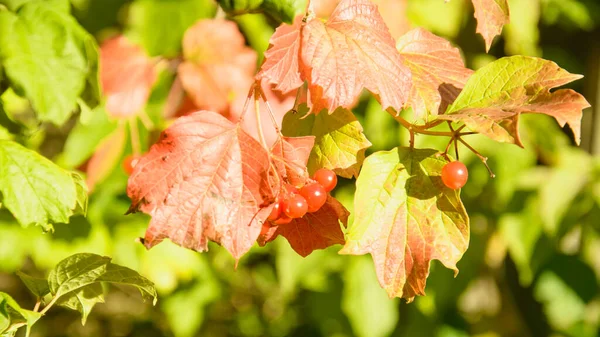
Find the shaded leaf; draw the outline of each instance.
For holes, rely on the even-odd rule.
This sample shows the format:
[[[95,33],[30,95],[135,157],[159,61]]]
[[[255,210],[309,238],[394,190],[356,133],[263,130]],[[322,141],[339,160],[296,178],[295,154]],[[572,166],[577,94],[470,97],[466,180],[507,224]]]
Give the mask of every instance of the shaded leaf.
[[[10,336],[18,329],[23,326],[28,326],[28,329],[40,319],[42,314],[30,310],[22,309],[19,305],[9,294],[0,291],[0,334],[6,334]]]
[[[549,115],[555,118],[562,127],[567,123],[574,133],[576,143],[580,142],[580,132],[582,110],[590,106],[583,96],[570,89],[562,89],[550,92],[551,89],[581,78],[583,76],[571,74],[558,66],[554,62],[537,58],[521,56],[512,56],[497,60],[478,70],[473,74],[456,100],[440,118],[456,121],[463,121],[471,130],[479,132],[497,141],[504,142],[509,142],[521,145],[517,127],[518,115],[522,113],[541,113]]]
[[[307,136],[305,137],[285,137],[278,139],[271,149],[272,155],[277,156],[278,160],[275,160],[274,165],[279,175],[292,185],[299,187],[304,186],[309,175],[306,169],[306,164],[314,144],[314,136]]]
[[[82,28],[72,16],[58,7],[52,6],[53,2],[35,1],[24,4],[17,13],[6,11],[0,11],[0,59],[5,73],[15,91],[29,100],[37,113],[39,119],[61,125],[66,121],[76,107],[78,99],[88,84],[92,90],[92,96],[98,97],[98,86],[97,69],[98,59],[97,48],[94,38]]]
[[[34,277],[23,273],[21,271],[17,271],[16,274],[26,286],[32,293],[34,295],[39,298],[43,298],[47,294],[50,292],[50,291],[47,279]]]
[[[451,45],[448,41],[421,28],[417,28],[403,35],[398,41],[396,46],[403,57],[404,64],[411,69],[413,85],[410,92],[409,101],[414,112],[418,118],[427,118],[430,114],[435,115],[444,113],[448,105],[454,101],[471,75],[473,71],[465,67],[459,50]]]
[[[148,100],[152,86],[157,77],[153,62],[144,52],[141,48],[133,44],[126,38],[120,35],[103,42],[100,48],[100,78],[104,95],[106,96],[106,101],[105,106],[108,113],[114,117],[128,117],[140,113]]]
[[[152,299],[154,305],[155,305],[158,297],[154,284],[146,278],[142,276],[136,271],[126,267],[111,263],[107,265],[105,272],[96,279],[96,281],[117,284],[133,286],[137,288],[145,299]]]
[[[457,272],[456,264],[467,248],[469,239],[469,219],[460,199],[458,191],[451,190],[444,186],[440,177],[441,169],[447,162],[434,150],[412,150],[408,148],[397,148],[390,151],[374,153],[366,159],[357,182],[354,210],[354,222],[349,228],[344,248],[339,252],[343,254],[359,255],[368,253],[372,255],[379,281],[390,297],[402,297],[411,300],[417,295],[425,295],[424,290],[431,260],[438,259],[447,267]]]
[[[289,136],[300,136],[315,135],[315,143],[308,161],[308,169],[311,174],[320,168],[333,169],[337,175],[348,178],[357,177],[364,158],[366,149],[371,146],[363,132],[363,128],[351,111],[344,109],[338,109],[332,114],[309,115],[303,118],[301,113],[289,112],[284,118],[282,133]]]
[[[185,62],[179,65],[178,74],[183,87],[198,109],[212,110],[224,114],[228,114],[231,103],[237,98],[241,97],[245,98],[252,82],[256,66],[256,52],[245,45],[245,40],[234,22],[222,19],[200,20],[186,32],[183,41],[183,50]]]
[[[33,224],[41,226],[46,230],[52,230],[52,223],[67,223],[70,216],[80,213],[82,208],[77,205],[86,203],[86,196],[82,196],[79,192],[81,188],[71,172],[62,169],[41,155],[12,141],[0,140],[0,190],[3,196],[2,205],[10,211],[22,226],[28,226]]]
[[[81,313],[81,321],[82,325],[85,325],[89,314],[96,303],[104,303],[104,295],[102,285],[99,283],[91,283],[75,291],[69,293],[61,298],[56,304],[75,310]]]
[[[270,207],[260,209],[274,202],[274,194],[269,183],[268,175],[270,166],[268,153],[257,141],[240,129],[239,125],[232,123],[217,113],[209,111],[201,111],[178,119],[162,134],[159,141],[139,161],[130,177],[127,191],[132,201],[131,211],[140,210],[151,215],[152,219],[145,236],[145,244],[149,249],[167,237],[179,245],[199,251],[206,251],[209,239],[224,246],[237,260],[248,251],[260,233],[262,221],[269,215]]]
[[[106,272],[107,266],[110,262],[111,258],[88,253],[81,253],[67,257],[56,265],[50,272],[48,278],[49,285],[52,295],[59,298],[64,295],[70,292],[75,291],[93,283],[102,275]]]
[[[342,226],[346,227],[349,213],[335,198],[328,196],[327,202],[317,212],[311,213],[307,213],[304,217],[294,220],[287,224],[273,227],[268,234],[258,242],[263,245],[280,235],[286,238],[295,252],[304,257],[305,257],[317,249],[323,249],[336,244],[345,244]]]
[[[376,96],[384,108],[391,107],[400,112],[407,101],[411,83],[411,71],[402,64],[402,59],[395,47],[395,43],[375,5],[367,0],[343,0],[338,6],[326,23],[316,19],[309,20],[302,29],[301,64],[301,73],[308,82],[313,113],[319,113],[323,108],[331,112],[340,107],[349,108],[354,104],[362,90],[366,88]]]
[[[306,4],[306,0],[218,0],[219,5],[230,15],[240,15],[250,13],[259,13],[264,12],[280,21],[291,23],[297,15],[304,11]]]
[[[477,21],[477,33],[481,34],[485,40],[486,52],[489,50],[493,41],[494,37],[500,34],[504,25],[509,23],[509,8],[507,0],[472,0],[475,12],[474,14]]]
[[[86,182],[90,192],[94,190],[96,184],[104,180],[120,161],[124,149],[127,143],[127,134],[124,127],[120,126],[100,142],[97,147],[95,152],[88,162],[86,173],[87,173]]]
[[[176,57],[181,52],[182,44],[182,40],[185,31],[200,19],[209,18],[213,17],[217,7],[214,1],[210,0],[181,0],[175,1],[153,0],[135,0],[130,6],[128,16],[129,22],[127,34],[133,41],[142,45],[150,56],[155,56]]]

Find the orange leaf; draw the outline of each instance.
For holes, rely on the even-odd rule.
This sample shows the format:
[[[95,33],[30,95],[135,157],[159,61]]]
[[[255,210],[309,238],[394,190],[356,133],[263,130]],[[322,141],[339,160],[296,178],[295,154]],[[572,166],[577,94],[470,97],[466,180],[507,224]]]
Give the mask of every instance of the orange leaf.
[[[104,42],[100,49],[100,79],[104,94],[106,97],[106,110],[114,117],[127,117],[139,113],[146,103],[150,94],[152,86],[156,79],[156,73],[153,62],[144,52],[140,47],[132,44],[123,36],[118,36]]]
[[[486,48],[486,52],[489,50],[493,41],[494,37],[500,34],[504,25],[509,23],[509,8],[507,0],[472,0],[475,12],[474,15],[477,20],[477,27],[476,31],[482,35],[485,41]]]

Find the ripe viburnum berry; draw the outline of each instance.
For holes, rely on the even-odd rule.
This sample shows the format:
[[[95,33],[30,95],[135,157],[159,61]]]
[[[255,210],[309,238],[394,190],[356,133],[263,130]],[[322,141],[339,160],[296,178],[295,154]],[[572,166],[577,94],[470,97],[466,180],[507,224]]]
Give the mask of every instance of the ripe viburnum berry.
[[[324,188],[320,184],[315,182],[316,183],[310,183],[306,185],[300,189],[300,194],[305,198],[308,205],[308,212],[315,212],[319,210],[325,203],[327,199],[327,193]]]
[[[267,220],[272,221],[274,221],[280,218],[281,216],[282,211],[281,202],[277,199],[274,204],[272,210],[267,219]]]
[[[463,187],[466,183],[468,179],[468,171],[466,167],[463,163],[458,161],[454,161],[446,164],[442,169],[441,176],[443,183],[448,187],[452,189],[458,189]]]
[[[283,210],[286,216],[293,219],[296,218],[300,218],[306,214],[308,210],[308,205],[306,200],[302,195],[295,194],[288,199],[284,201],[284,205]]]
[[[333,171],[326,169],[322,168],[318,170],[314,173],[313,179],[315,180],[324,188],[326,192],[329,192],[333,190],[337,184],[337,176]]]

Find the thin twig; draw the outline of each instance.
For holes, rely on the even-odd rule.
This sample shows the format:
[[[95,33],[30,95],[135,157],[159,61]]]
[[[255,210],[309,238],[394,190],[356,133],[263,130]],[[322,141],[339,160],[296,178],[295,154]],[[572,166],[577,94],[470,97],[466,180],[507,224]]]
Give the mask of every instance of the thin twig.
[[[33,309],[34,312],[38,312],[41,304],[41,298],[38,297],[36,301],[35,305]]]
[[[262,89],[262,87],[258,86],[258,91],[264,102],[268,112],[271,119],[271,121],[278,134],[281,135],[281,131],[280,130],[273,112],[268,101],[264,92]]]
[[[239,120],[240,124],[242,122],[245,114],[248,109],[250,100],[251,100],[254,95],[255,88],[256,84],[256,82],[253,82],[253,83],[250,87],[249,91],[247,95],[247,98],[244,104]]]
[[[489,173],[491,178],[493,178],[496,176],[495,175],[487,163],[488,158],[483,156],[476,150],[471,146],[463,140],[460,138],[458,138],[458,142],[459,141],[475,154],[484,164],[486,167]]]

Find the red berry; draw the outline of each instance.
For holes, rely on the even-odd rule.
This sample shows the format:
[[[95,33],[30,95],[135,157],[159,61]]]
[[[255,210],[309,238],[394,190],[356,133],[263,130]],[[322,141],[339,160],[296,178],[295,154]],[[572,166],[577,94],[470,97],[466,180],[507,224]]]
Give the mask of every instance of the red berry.
[[[285,184],[284,186],[287,192],[287,193],[292,194],[298,194],[299,192],[298,188],[290,184]]]
[[[281,217],[274,221],[274,224],[277,225],[281,225],[290,223],[293,219],[284,214],[281,214]]]
[[[463,163],[458,161],[454,161],[446,164],[442,170],[441,177],[444,184],[449,188],[454,189],[458,189],[463,187],[466,183],[468,179],[468,171],[466,167]]]
[[[283,210],[286,216],[293,219],[296,218],[300,218],[305,215],[308,210],[308,205],[306,200],[303,196],[299,195],[292,195],[290,198],[284,201],[284,206]]]
[[[337,183],[337,176],[333,171],[326,169],[322,168],[318,170],[314,173],[313,179],[315,180],[324,188],[326,192],[328,192],[332,191],[335,187]]]
[[[139,156],[135,155],[129,155],[124,158],[122,165],[124,170],[128,175],[131,175],[135,166],[139,160]]]
[[[274,221],[280,218],[281,216],[282,211],[281,202],[277,199],[274,204],[272,210],[267,219],[267,220],[272,221]]]
[[[325,203],[327,199],[327,193],[323,187],[318,183],[312,183],[306,185],[300,189],[300,195],[304,197],[308,205],[308,212],[315,212],[319,210]]]

